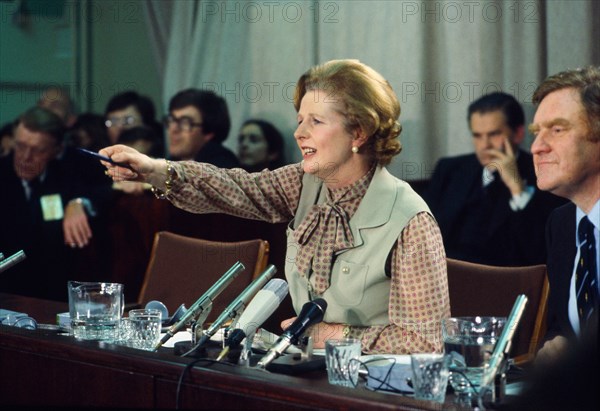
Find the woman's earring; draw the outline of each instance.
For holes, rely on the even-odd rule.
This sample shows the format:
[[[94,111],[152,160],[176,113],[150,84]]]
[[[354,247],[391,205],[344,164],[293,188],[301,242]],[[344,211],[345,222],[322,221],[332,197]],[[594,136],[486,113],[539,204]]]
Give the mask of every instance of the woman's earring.
[[[359,149],[359,147],[357,146],[352,146],[351,152],[352,151],[354,153],[358,153]]]

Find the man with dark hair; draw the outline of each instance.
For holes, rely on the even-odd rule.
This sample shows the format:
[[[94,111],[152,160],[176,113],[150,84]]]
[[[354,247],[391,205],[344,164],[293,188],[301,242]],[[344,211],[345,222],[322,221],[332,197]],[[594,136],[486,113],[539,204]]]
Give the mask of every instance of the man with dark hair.
[[[105,123],[111,144],[117,143],[120,134],[124,130],[143,125],[153,128],[162,140],[162,128],[156,120],[154,103],[147,97],[141,95],[134,91],[127,91],[114,95],[109,101],[105,110]]]
[[[228,168],[238,167],[239,163],[234,153],[226,148],[222,144],[229,134],[231,125],[226,100],[212,92],[195,89],[186,89],[177,93],[169,102],[169,114],[165,119],[165,124],[168,128],[169,146],[170,157],[179,160],[194,160],[212,164],[219,167]]]
[[[21,115],[14,130],[15,145],[13,153],[0,159],[0,186],[2,190],[2,200],[0,206],[0,251],[7,255],[23,249],[27,257],[25,261],[11,268],[0,283],[0,290],[51,299],[66,300],[66,282],[74,277],[70,269],[70,246],[65,243],[67,226],[83,235],[92,235],[86,218],[83,222],[76,216],[69,217],[67,204],[76,199],[87,196],[86,188],[81,179],[81,173],[68,167],[59,157],[63,149],[64,123],[57,115],[43,108],[35,107]]]
[[[537,357],[537,363],[548,363],[565,356],[569,346],[583,337],[594,340],[592,345],[597,350],[599,308],[600,256],[600,67],[591,66],[583,69],[568,70],[549,77],[534,92],[533,101],[538,107],[530,130],[536,136],[532,146],[538,188],[571,200],[567,204],[555,210],[548,219],[546,238],[549,253],[547,263],[550,288],[546,341]]]
[[[546,256],[543,238],[545,222],[550,211],[561,203],[559,198],[536,190],[532,156],[518,147],[524,139],[525,133],[524,127],[525,117],[521,106],[514,97],[505,93],[497,92],[480,97],[469,106],[468,117],[475,153],[440,160],[436,167],[427,191],[424,196],[439,224],[448,257],[477,263],[504,266],[518,266],[544,263]]]

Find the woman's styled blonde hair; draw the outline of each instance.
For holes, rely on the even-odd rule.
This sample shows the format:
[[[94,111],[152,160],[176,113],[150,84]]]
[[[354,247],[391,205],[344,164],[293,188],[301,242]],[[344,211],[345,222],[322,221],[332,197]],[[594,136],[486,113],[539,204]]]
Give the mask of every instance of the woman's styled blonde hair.
[[[346,117],[346,128],[350,132],[360,129],[369,137],[363,147],[371,152],[374,159],[381,165],[386,165],[390,163],[392,158],[400,152],[402,147],[398,137],[403,129],[397,120],[400,114],[400,104],[388,81],[383,78],[378,72],[356,60],[333,60],[317,66],[310,69],[299,78],[295,91],[294,106],[298,112],[303,97],[309,91],[318,90],[322,91],[328,100],[339,102],[343,111],[340,113]]]

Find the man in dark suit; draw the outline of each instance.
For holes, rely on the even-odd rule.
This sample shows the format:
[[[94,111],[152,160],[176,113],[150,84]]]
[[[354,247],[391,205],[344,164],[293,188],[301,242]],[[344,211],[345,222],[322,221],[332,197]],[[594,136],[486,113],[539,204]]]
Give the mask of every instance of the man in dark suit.
[[[70,241],[76,241],[73,246],[86,243],[91,231],[87,218],[82,219],[68,208],[70,203],[72,207],[83,207],[80,199],[89,197],[79,171],[69,167],[69,162],[57,159],[63,152],[64,125],[59,117],[44,108],[36,107],[24,113],[19,119],[14,131],[15,137],[15,149],[9,156],[0,159],[0,186],[2,190],[2,200],[0,204],[0,251],[9,256],[22,248],[28,258],[3,274],[0,286],[1,291],[59,300],[67,300],[66,284],[69,279],[77,279],[71,270],[72,250]],[[67,236],[66,230],[74,231]]]
[[[524,125],[525,119],[523,109],[513,96],[499,92],[483,96],[469,106],[468,117],[475,153],[441,159],[436,167],[424,198],[427,202],[440,227],[448,257],[478,263],[505,266],[517,266],[544,263],[546,254],[543,234],[546,219],[551,210],[561,204],[561,200],[549,194],[541,192],[535,188],[535,175],[531,155],[518,147],[525,137]]]
[[[530,129],[536,137],[532,146],[538,187],[570,200],[571,202],[555,210],[549,218],[546,236],[549,251],[547,264],[550,287],[547,340],[538,354],[537,363],[547,363],[564,356],[568,347],[590,331],[595,334],[588,337],[597,341],[597,328],[600,275],[599,271],[600,261],[599,233],[600,221],[600,67],[591,66],[584,69],[570,70],[548,77],[533,94],[533,101],[538,107]]]
[[[231,125],[226,100],[212,92],[195,89],[186,89],[173,96],[169,103],[169,115],[164,119],[168,131],[169,145],[169,154],[171,158],[179,160],[194,160],[211,164],[224,168],[230,168],[239,167],[239,161],[234,153],[222,145],[229,133]]]

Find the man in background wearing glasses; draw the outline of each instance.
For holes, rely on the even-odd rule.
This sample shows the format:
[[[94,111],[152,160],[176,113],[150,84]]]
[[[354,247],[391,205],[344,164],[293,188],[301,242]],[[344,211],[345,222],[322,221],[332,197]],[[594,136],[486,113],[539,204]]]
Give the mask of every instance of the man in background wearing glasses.
[[[227,138],[231,125],[227,105],[224,99],[209,91],[204,91],[196,89],[187,89],[177,93],[169,102],[169,114],[164,121],[167,128],[170,157],[176,160],[193,160],[209,163],[224,168],[239,167],[239,163],[234,153],[222,145],[223,141]]]
[[[87,273],[77,272],[74,267],[75,259],[79,254],[77,250],[87,245],[93,230],[84,212],[83,219],[67,211],[69,204],[77,199],[90,198],[90,187],[83,178],[81,170],[59,158],[64,146],[64,121],[48,109],[33,107],[20,116],[14,129],[15,141],[14,152],[0,160],[0,186],[2,190],[2,199],[0,203],[0,252],[9,255],[24,249],[27,259],[3,274],[0,284],[0,291],[54,300],[67,301],[66,282],[72,279],[82,280]],[[70,244],[68,230],[78,231],[77,237],[83,239],[77,244]]]

